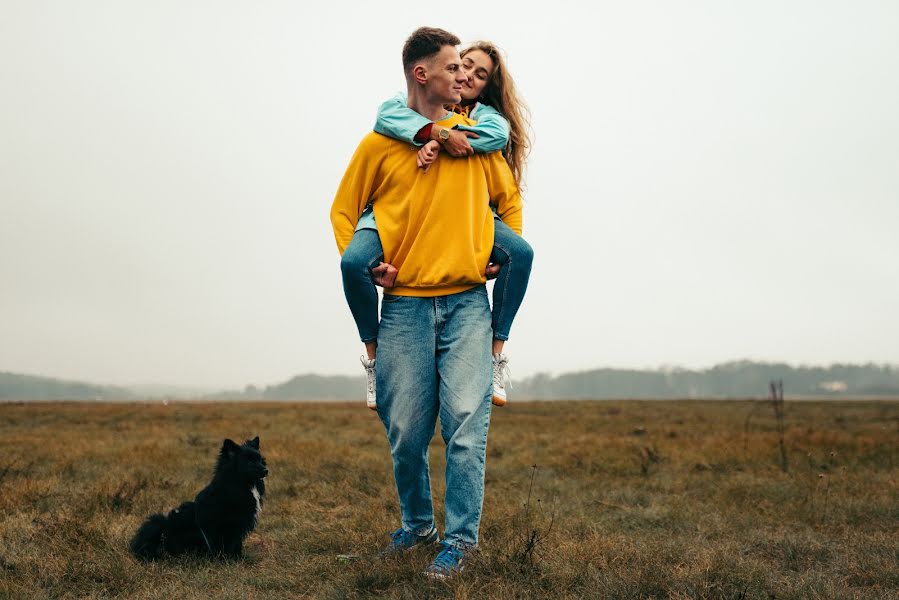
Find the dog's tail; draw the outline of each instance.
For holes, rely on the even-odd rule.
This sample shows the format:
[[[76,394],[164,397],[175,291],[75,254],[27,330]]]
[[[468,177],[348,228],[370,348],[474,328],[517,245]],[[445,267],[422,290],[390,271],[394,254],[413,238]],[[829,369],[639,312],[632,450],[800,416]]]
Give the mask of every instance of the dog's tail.
[[[137,558],[141,560],[153,560],[160,557],[163,549],[162,537],[166,526],[166,518],[161,514],[154,514],[149,517],[141,526],[130,543],[129,548],[132,554]]]

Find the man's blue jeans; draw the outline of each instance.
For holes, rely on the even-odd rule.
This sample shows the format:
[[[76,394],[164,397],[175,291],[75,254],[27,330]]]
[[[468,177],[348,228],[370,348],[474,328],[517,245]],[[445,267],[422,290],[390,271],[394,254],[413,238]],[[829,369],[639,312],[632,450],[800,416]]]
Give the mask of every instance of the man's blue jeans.
[[[483,502],[486,447],[491,405],[492,366],[491,357],[492,331],[490,310],[485,285],[480,285],[468,291],[446,296],[423,298],[386,295],[382,304],[377,356],[377,411],[386,429],[391,452],[404,529],[415,534],[425,534],[435,525],[429,477],[428,446],[434,435],[438,414],[446,450],[445,540],[453,545],[472,546],[477,544]]]

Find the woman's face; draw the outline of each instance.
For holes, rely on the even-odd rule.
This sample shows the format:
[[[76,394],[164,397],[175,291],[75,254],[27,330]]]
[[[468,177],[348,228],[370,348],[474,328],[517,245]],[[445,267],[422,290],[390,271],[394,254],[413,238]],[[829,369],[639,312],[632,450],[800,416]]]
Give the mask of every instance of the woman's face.
[[[462,67],[463,71],[468,77],[468,82],[462,85],[462,100],[475,100],[480,97],[490,78],[493,73],[494,67],[494,61],[483,51],[478,49],[474,49],[466,53],[462,60]]]

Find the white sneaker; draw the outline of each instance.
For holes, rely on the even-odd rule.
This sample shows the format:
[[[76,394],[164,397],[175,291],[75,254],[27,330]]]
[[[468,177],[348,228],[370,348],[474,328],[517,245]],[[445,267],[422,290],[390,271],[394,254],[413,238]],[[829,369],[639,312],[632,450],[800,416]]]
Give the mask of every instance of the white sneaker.
[[[492,403],[496,406],[504,406],[507,402],[507,395],[505,387],[505,381],[508,377],[511,387],[511,378],[508,366],[509,360],[507,356],[503,354],[493,354],[493,388]]]
[[[367,377],[366,402],[369,409],[375,410],[377,409],[376,400],[376,378],[375,365],[376,359],[366,359],[364,355],[359,358],[360,359],[365,369]]]

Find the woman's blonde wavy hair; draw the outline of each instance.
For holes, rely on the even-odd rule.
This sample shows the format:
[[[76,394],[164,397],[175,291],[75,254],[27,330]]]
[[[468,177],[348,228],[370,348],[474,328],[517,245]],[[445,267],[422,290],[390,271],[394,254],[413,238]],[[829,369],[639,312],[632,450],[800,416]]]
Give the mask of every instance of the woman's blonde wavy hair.
[[[462,57],[474,50],[480,50],[490,57],[494,65],[493,71],[481,95],[478,100],[493,107],[508,120],[510,127],[510,134],[507,146],[503,153],[509,165],[519,189],[523,190],[525,163],[530,150],[530,112],[516,90],[513,80],[506,67],[504,56],[498,47],[487,41],[476,41],[460,53]]]

